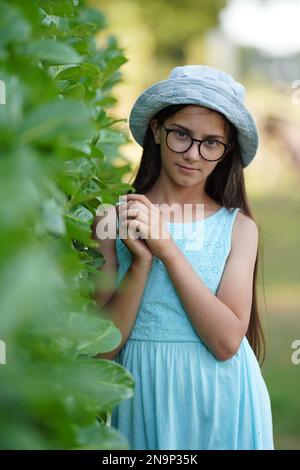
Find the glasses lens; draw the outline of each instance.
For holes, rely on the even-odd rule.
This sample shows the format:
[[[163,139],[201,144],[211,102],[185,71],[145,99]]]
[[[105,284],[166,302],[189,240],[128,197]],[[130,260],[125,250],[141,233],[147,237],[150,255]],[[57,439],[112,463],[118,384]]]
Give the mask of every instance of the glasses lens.
[[[185,132],[180,130],[172,130],[172,131],[168,133],[167,139],[167,143],[170,149],[176,152],[183,152],[187,150],[190,146],[192,141],[190,136]]]
[[[224,144],[214,139],[208,139],[204,141],[203,141],[200,146],[200,150],[201,154],[205,159],[213,161],[218,159],[221,158],[225,151],[225,147]]]
[[[167,144],[170,149],[176,152],[183,152],[187,151],[190,147],[192,143],[192,139],[185,131],[179,130],[173,130],[168,133],[167,138]],[[201,143],[200,148],[200,152],[203,157],[207,160],[215,161],[222,157],[226,149],[225,145],[217,140],[212,138],[208,138]]]

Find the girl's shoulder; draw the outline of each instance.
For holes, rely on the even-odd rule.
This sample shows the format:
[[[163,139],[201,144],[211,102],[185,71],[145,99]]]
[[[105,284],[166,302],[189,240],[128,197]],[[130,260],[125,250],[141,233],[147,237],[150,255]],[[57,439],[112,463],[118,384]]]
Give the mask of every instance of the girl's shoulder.
[[[240,208],[237,212],[234,222],[232,232],[232,248],[242,244],[245,245],[253,246],[257,245],[259,236],[259,230],[258,226],[254,220],[243,212]]]
[[[257,225],[255,221],[250,216],[246,215],[242,209],[240,208],[236,208],[237,212],[236,217],[236,226],[238,226],[240,228],[245,227],[243,228],[252,227],[257,227]]]

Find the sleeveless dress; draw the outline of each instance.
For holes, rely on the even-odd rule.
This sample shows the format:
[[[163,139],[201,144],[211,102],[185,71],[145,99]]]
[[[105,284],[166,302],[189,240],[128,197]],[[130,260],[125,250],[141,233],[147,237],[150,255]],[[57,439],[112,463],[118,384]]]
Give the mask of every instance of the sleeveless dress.
[[[159,258],[154,256],[133,329],[127,341],[113,360],[127,369],[132,375],[135,381],[134,396],[122,402],[112,410],[110,424],[126,437],[131,450],[197,450],[274,449],[271,406],[268,392],[256,357],[245,335],[236,354],[227,361],[219,361],[203,343],[193,327],[164,265]],[[188,223],[165,222],[172,237],[193,268],[212,293],[216,294],[231,246],[232,227],[239,208],[228,209],[223,207],[207,218]],[[115,247],[118,264],[117,286],[131,264],[132,256],[130,251],[117,235]],[[196,240],[196,250],[186,243],[192,239]]]

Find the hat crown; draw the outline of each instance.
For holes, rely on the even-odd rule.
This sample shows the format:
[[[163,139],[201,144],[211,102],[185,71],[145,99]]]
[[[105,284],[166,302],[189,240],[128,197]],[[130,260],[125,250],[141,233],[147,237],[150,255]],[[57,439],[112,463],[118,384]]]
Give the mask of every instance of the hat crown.
[[[209,66],[203,65],[186,65],[184,66],[178,66],[173,68],[168,78],[171,79],[189,79],[208,80],[220,85],[228,89],[228,92],[235,95],[240,101],[244,103],[245,99],[245,89],[243,85],[233,79],[230,75],[223,71]]]

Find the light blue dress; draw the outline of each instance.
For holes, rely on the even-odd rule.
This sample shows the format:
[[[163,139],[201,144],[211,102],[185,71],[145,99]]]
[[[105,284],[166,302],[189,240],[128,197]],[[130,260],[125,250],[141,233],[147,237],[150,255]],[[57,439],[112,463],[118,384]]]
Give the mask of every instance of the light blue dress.
[[[131,450],[193,450],[274,449],[270,398],[255,355],[245,336],[237,353],[227,361],[219,361],[201,340],[190,321],[164,265],[158,258],[154,257],[152,268],[149,274],[134,326],[128,340],[113,360],[122,365],[132,374],[135,380],[134,396],[121,402],[111,413],[111,425],[126,435]],[[172,237],[199,276],[212,293],[216,294],[230,249],[232,229],[238,208],[228,210],[222,206],[217,212],[204,219],[189,223],[166,223]],[[131,264],[132,256],[125,244],[117,237],[116,242],[116,254],[119,265],[117,281],[118,285]]]

